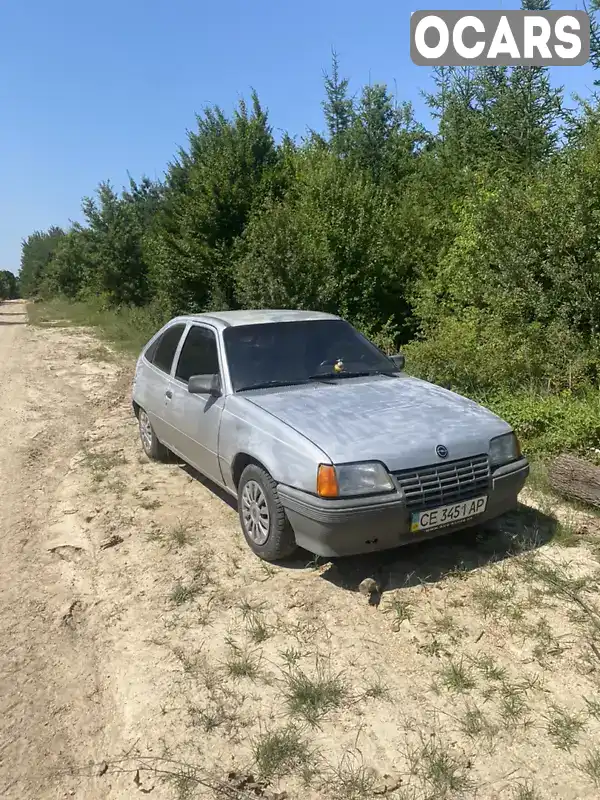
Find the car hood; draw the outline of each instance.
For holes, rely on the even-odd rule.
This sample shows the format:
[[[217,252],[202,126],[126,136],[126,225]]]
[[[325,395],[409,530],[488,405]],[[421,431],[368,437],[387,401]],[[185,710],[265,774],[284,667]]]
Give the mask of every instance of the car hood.
[[[445,462],[488,452],[489,439],[512,430],[509,425],[489,410],[462,396],[427,382],[404,375],[396,377],[377,376],[265,390],[248,393],[246,398],[310,440],[331,458],[334,464],[365,460],[380,460],[392,471],[434,464],[442,461],[436,453],[436,446],[441,443],[449,450]]]

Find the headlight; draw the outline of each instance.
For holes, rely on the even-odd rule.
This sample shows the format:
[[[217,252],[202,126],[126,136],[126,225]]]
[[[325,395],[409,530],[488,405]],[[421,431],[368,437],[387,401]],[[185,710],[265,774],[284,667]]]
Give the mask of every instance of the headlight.
[[[494,438],[490,442],[490,462],[493,467],[508,463],[519,458],[521,454],[519,443],[515,433],[509,433]]]
[[[384,493],[394,490],[394,485],[385,467],[380,462],[363,462],[365,463],[346,464],[334,466],[330,465],[319,465],[317,480],[317,493],[323,497],[340,497]]]

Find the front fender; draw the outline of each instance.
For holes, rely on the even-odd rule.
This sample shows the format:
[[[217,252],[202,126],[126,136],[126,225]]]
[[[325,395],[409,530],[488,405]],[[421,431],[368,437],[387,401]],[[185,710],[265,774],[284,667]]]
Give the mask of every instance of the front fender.
[[[230,395],[226,400],[221,423],[219,438],[219,454],[222,473],[227,487],[235,491],[233,469],[234,461],[239,454],[244,454],[261,463],[277,483],[281,483],[311,493],[315,492],[317,471],[319,463],[331,463],[330,458],[316,445],[297,431],[267,411],[260,408],[244,397]]]

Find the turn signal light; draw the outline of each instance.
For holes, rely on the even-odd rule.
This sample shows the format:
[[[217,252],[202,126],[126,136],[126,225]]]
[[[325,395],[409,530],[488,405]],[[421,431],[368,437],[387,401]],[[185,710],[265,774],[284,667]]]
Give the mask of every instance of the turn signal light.
[[[330,465],[321,464],[318,469],[317,480],[317,493],[320,497],[331,498],[339,496],[339,487],[334,466]]]

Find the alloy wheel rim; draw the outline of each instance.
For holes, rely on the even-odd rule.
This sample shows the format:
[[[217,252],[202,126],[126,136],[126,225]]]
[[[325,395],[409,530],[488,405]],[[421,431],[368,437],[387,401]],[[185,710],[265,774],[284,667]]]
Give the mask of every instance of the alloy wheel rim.
[[[270,527],[270,516],[266,497],[259,483],[253,480],[249,480],[245,485],[242,492],[242,518],[245,531],[253,542],[258,545],[264,545],[269,537]]]
[[[139,426],[142,443],[146,451],[151,451],[152,443],[153,434],[149,418],[144,411],[140,411],[139,418]]]

